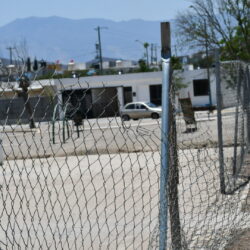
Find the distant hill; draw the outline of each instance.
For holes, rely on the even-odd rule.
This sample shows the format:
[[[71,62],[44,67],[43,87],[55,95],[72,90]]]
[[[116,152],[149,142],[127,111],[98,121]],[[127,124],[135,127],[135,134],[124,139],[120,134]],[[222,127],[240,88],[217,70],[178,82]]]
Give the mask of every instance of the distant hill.
[[[66,63],[73,59],[78,62],[92,60],[95,56],[95,44],[97,41],[97,31],[94,29],[98,26],[102,27],[101,32],[102,47],[103,51],[103,56],[108,57],[137,60],[142,57],[144,52],[143,46],[134,40],[139,40],[142,42],[154,43],[160,46],[160,21],[154,21],[134,20],[117,22],[103,19],[87,19],[75,20],[58,17],[49,17],[45,18],[35,17],[18,19],[4,26],[0,27],[0,57],[4,56],[8,58],[7,46],[18,46],[21,55],[22,50],[25,46],[20,45],[25,41],[29,56],[50,61],[60,60],[61,62]],[[158,57],[160,50],[158,46]]]

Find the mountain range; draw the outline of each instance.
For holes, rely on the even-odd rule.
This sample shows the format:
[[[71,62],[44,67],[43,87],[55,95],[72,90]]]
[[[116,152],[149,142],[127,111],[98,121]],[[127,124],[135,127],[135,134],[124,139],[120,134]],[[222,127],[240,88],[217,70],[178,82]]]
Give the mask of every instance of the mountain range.
[[[77,62],[85,62],[96,57],[96,44],[98,41],[97,27],[100,27],[102,54],[104,57],[136,60],[143,57],[145,51],[142,43],[156,44],[158,57],[160,54],[160,21],[149,21],[141,20],[119,21],[119,22],[103,19],[82,19],[76,20],[53,16],[51,17],[33,17],[18,19],[4,26],[0,27],[0,57],[9,57],[6,47],[16,47],[20,58],[24,53],[32,58],[43,59],[47,61],[59,61],[63,63],[67,63],[72,59]],[[17,56],[16,49],[12,56]],[[149,46],[149,56],[151,51]]]

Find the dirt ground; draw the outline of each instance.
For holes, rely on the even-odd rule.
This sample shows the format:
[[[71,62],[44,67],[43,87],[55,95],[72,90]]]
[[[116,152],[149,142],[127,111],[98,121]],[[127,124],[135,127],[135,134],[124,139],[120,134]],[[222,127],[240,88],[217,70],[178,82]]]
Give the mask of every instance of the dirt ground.
[[[225,249],[226,250],[249,250],[250,248],[250,229],[247,230],[242,232],[238,234],[234,240],[229,244],[228,245]]]
[[[159,198],[160,168],[160,121],[130,121],[124,129],[116,120],[104,120],[87,122],[78,139],[75,131],[64,144],[59,122],[56,128],[55,144],[53,142],[50,124],[42,124],[36,132],[26,132],[15,130],[3,130],[3,150],[5,160],[0,173],[0,197],[3,201],[0,205],[0,249],[18,248],[23,249],[98,249],[157,249]],[[198,130],[193,133],[184,133],[185,126],[182,120],[177,122],[179,151],[179,183],[178,187],[180,215],[186,242],[190,249],[223,249],[227,246],[226,250],[249,249],[250,230],[245,231],[249,228],[250,212],[242,210],[242,190],[238,190],[232,195],[222,195],[220,191],[220,175],[217,142],[217,124],[215,118],[207,120],[201,120],[198,124]],[[224,150],[225,162],[230,165],[235,151],[231,146],[233,141],[233,118],[227,115],[224,119],[224,139],[226,146]],[[232,241],[228,244],[230,237]]]
[[[5,161],[2,170],[4,174],[0,176],[1,192],[4,203],[0,208],[1,213],[0,244],[1,249],[19,248],[24,249],[84,249],[113,249],[149,249],[148,243],[152,241],[152,249],[156,249],[157,239],[152,239],[158,221],[160,156],[159,152],[137,152],[139,153],[121,154],[76,156]],[[187,242],[191,249],[222,249],[227,244],[232,229],[239,230],[246,227],[250,220],[249,212],[240,211],[241,191],[229,196],[220,195],[219,189],[218,168],[216,164],[212,164],[217,155],[216,149],[194,149],[180,152],[179,158],[181,167],[180,171],[179,198],[180,213]],[[231,154],[232,149],[228,148],[225,153]]]

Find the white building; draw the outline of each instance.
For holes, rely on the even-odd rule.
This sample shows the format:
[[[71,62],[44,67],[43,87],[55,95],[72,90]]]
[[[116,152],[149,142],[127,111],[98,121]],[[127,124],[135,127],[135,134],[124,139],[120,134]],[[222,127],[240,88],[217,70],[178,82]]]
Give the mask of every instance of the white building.
[[[57,90],[58,100],[62,103],[71,102],[74,107],[78,107],[84,113],[89,112],[89,117],[98,117],[103,107],[107,110],[101,115],[106,116],[116,115],[119,111],[120,107],[129,102],[136,101],[141,101],[152,102],[161,106],[162,90],[162,72],[148,72],[146,73],[139,73],[83,77],[78,79],[72,78],[67,78],[59,80],[55,79],[51,81]],[[215,69],[213,68],[209,69],[210,83],[208,80],[208,73],[206,69],[199,69],[193,70],[193,67],[189,67],[185,70],[175,72],[175,76],[182,85],[186,86],[178,90],[177,95],[177,99],[190,97],[193,106],[197,109],[207,109],[211,106],[215,108],[217,104],[216,95],[216,88]],[[235,101],[235,91],[227,87],[227,82],[222,80],[223,107],[233,106]],[[211,97],[209,95],[209,91],[210,89]]]
[[[72,60],[68,63],[68,71],[84,70],[88,69],[87,68],[86,65],[86,63],[78,63]]]
[[[48,80],[34,81],[30,88],[30,93],[37,93],[37,96],[44,95],[44,88],[52,87],[50,93],[53,92],[56,100],[60,105],[58,105],[59,109],[60,117],[62,117],[62,110],[66,103],[70,103],[73,108],[78,110],[85,116],[89,118],[111,116],[119,115],[120,107],[129,102],[136,101],[143,101],[150,102],[161,105],[162,93],[162,72],[148,72],[146,73],[140,73],[94,76],[75,78],[54,79]],[[175,76],[180,83],[186,87],[178,90],[177,99],[190,97],[193,106],[198,109],[208,109],[209,105],[216,106],[217,102],[216,97],[216,90],[215,69],[210,69],[210,85],[208,81],[207,69],[200,69],[194,70],[189,67],[188,69],[175,72]],[[235,90],[228,88],[227,81],[222,80],[223,106],[226,107],[233,106],[236,100],[235,95]],[[209,87],[211,91],[211,104],[209,96]],[[7,93],[5,88],[5,97]]]
[[[105,71],[105,69],[122,70],[130,69],[138,67],[138,63],[136,61],[128,60],[124,60],[120,59],[103,57],[102,60],[102,67]],[[95,59],[86,63],[86,67],[89,68],[99,69],[100,67],[100,63],[99,59]]]
[[[78,79],[72,78],[67,78],[58,80],[54,78],[53,83],[57,89],[57,95],[61,103],[71,102],[74,107],[78,107],[83,113],[87,113],[88,118],[94,117],[98,117],[102,114],[102,116],[110,116],[119,114],[120,107],[129,102],[136,101],[151,101],[160,104],[161,102],[161,96],[162,74],[161,72],[151,72],[149,73],[140,73],[116,75],[95,76],[87,77],[82,77]],[[101,111],[105,109],[104,113]]]
[[[216,82],[214,69],[209,69],[210,83],[208,80],[208,74],[207,69],[199,69],[193,70],[192,66],[189,70],[179,71],[175,72],[176,77],[180,79],[181,83],[185,85],[186,87],[187,88],[183,88],[178,91],[179,95],[179,98],[185,98],[190,97],[192,102],[193,107],[205,108],[211,106],[216,106],[217,102],[216,97]]]

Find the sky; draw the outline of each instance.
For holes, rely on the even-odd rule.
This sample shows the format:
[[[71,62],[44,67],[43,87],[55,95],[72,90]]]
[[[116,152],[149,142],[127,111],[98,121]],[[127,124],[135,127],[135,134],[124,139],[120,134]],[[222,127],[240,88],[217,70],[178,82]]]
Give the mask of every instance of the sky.
[[[190,0],[0,0],[1,4],[0,27],[18,18],[24,18],[32,16],[40,17],[57,16],[73,19],[98,18],[103,18],[115,21],[122,21],[134,19],[140,19],[154,21],[167,21],[174,18],[180,12],[187,8],[190,4]]]

